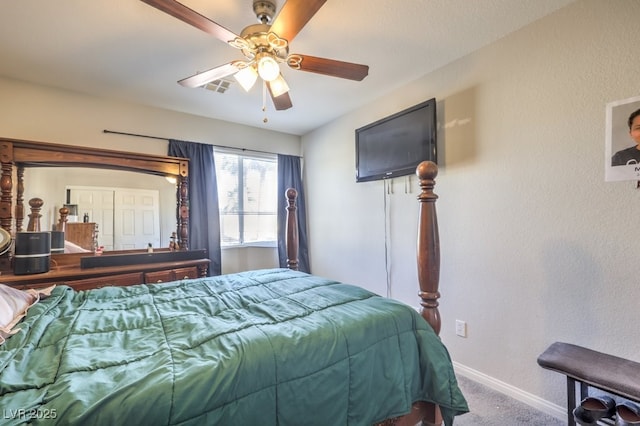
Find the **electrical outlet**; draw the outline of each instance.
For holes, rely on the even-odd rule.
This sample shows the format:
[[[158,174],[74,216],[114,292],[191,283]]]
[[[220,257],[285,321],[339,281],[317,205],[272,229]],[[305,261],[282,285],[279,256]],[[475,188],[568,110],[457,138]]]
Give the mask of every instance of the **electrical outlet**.
[[[465,321],[461,320],[456,320],[455,331],[457,336],[463,337],[467,337],[467,325]]]

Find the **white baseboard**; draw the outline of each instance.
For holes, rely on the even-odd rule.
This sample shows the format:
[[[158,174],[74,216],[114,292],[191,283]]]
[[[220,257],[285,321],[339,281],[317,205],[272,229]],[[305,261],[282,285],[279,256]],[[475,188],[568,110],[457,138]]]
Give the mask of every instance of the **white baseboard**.
[[[556,405],[537,396],[491,377],[485,374],[465,366],[454,361],[453,364],[455,372],[460,375],[482,384],[496,391],[506,395],[512,398],[528,405],[538,410],[561,420],[566,420],[567,416],[566,408]]]

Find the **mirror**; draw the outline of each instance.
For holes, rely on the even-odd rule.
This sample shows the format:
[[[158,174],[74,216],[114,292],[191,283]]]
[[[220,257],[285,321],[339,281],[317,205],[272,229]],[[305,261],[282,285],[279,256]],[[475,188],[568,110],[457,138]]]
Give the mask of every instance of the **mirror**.
[[[178,222],[171,232],[175,230],[180,250],[189,250],[188,225],[189,221],[188,178],[189,159],[101,149],[88,146],[75,146],[4,138],[0,138],[0,228],[9,233],[27,230],[30,208],[27,197],[40,198],[46,203],[48,209],[55,209],[54,205],[63,205],[66,194],[61,195],[58,189],[44,188],[37,192],[52,191],[54,201],[50,194],[36,194],[32,187],[36,182],[48,178],[28,178],[26,173],[37,174],[42,169],[57,169],[61,167],[78,167],[87,171],[99,171],[96,175],[106,173],[110,180],[116,170],[132,173],[127,179],[129,183],[123,187],[131,187],[132,182],[142,182],[149,175],[164,179],[167,175],[176,178],[177,182],[174,198],[164,197],[166,205],[161,210],[169,212],[168,202],[172,200],[173,223]],[[11,271],[11,253],[8,251],[0,255],[0,271]],[[168,245],[167,235],[170,225],[168,212],[161,225],[164,230],[162,243]],[[39,229],[51,229],[52,218]],[[87,173],[79,173],[83,176],[83,184],[88,184]]]
[[[25,209],[28,209],[28,200],[35,197],[42,199],[44,203],[40,212],[41,216],[40,222],[41,230],[52,230],[59,220],[59,211],[67,201],[69,195],[70,204],[79,204],[77,222],[83,222],[83,216],[87,214],[89,222],[97,224],[97,234],[98,246],[104,246],[105,250],[145,249],[150,242],[154,248],[168,248],[172,233],[176,232],[177,226],[176,210],[177,202],[176,183],[168,181],[165,177],[128,171],[99,169],[82,167],[26,167],[24,174],[24,191]],[[130,224],[122,222],[137,211],[129,205],[123,207],[118,205],[125,195],[127,200],[143,197],[144,210],[138,214],[143,217]],[[67,251],[79,242],[72,239],[66,243]],[[97,205],[104,198],[105,206]],[[89,203],[95,202],[95,207]]]

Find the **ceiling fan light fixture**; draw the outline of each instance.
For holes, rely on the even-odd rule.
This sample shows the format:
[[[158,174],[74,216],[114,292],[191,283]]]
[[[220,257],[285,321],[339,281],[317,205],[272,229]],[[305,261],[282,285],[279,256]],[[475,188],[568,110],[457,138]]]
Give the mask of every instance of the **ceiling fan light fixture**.
[[[256,74],[262,78],[264,97],[268,89],[276,110],[281,111],[292,107],[287,85],[280,73],[280,63],[286,63],[290,69],[359,81],[368,75],[369,67],[365,65],[306,55],[295,54],[289,55],[289,44],[323,5],[327,0],[286,0],[276,16],[276,0],[252,0],[253,8],[259,23],[245,27],[239,35],[202,15],[176,0],[141,0],[163,12],[211,35],[241,51],[246,59],[239,61],[233,61],[178,81],[184,87],[207,87],[218,81],[233,75],[243,88],[249,92],[257,79]],[[222,85],[229,84],[227,79]]]
[[[264,54],[260,56],[257,62],[258,73],[263,80],[270,82],[276,79],[280,75],[280,71],[279,66],[277,62],[270,54]]]
[[[270,90],[273,97],[278,97],[289,91],[289,87],[281,74],[279,74],[277,78],[270,82],[269,87],[270,85]]]
[[[253,86],[257,80],[258,74],[253,66],[247,66],[234,74],[234,77],[238,83],[242,86],[244,90],[248,92]]]

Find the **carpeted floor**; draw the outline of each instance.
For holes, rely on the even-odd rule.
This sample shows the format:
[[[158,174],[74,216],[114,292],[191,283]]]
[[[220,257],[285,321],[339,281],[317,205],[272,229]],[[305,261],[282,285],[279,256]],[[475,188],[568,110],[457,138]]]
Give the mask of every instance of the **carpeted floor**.
[[[547,426],[566,425],[566,420],[561,420],[536,410],[528,405],[507,396],[462,376],[457,374],[459,385],[469,405],[470,412],[455,418],[454,426],[515,426],[526,425]]]

